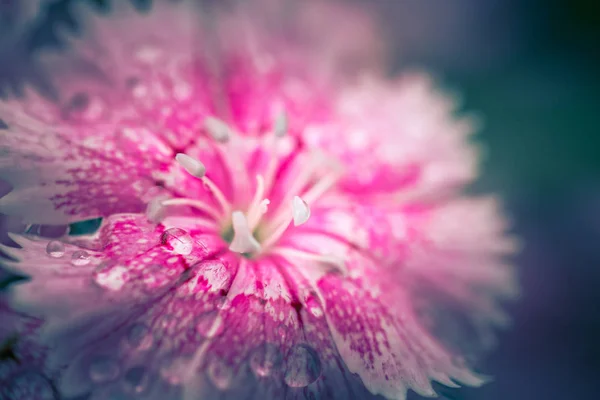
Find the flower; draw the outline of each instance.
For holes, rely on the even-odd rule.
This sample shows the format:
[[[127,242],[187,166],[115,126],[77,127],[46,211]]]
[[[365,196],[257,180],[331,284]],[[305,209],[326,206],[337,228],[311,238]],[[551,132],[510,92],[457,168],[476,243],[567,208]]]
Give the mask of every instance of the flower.
[[[71,53],[45,55],[42,61],[60,87],[58,102],[35,94],[0,104],[2,150],[0,154],[0,174],[13,188],[0,202],[0,211],[39,224],[64,224],[103,216],[102,225],[96,233],[49,241],[33,235],[11,235],[21,248],[0,247],[18,261],[4,261],[5,267],[30,279],[10,287],[7,311],[28,328],[18,328],[14,357],[28,356],[26,363],[3,362],[8,394],[72,398],[90,393],[92,399],[135,397],[152,399],[241,398],[404,398],[409,388],[426,397],[435,395],[431,380],[449,386],[482,384],[486,379],[472,370],[469,360],[475,343],[487,346],[491,327],[507,322],[497,300],[515,295],[514,271],[503,259],[516,248],[494,198],[462,197],[461,188],[475,177],[475,152],[466,140],[473,127],[469,119],[454,117],[454,100],[437,94],[427,76],[412,73],[390,82],[377,78],[335,80],[335,57],[319,63],[304,50],[300,23],[278,36],[269,35],[262,24],[235,9],[211,8],[202,12],[188,2],[157,3],[149,14],[141,14],[118,2],[108,18],[79,10],[85,36],[70,41]],[[458,317],[474,331],[465,337],[453,323]],[[331,46],[341,56],[356,51],[353,46]]]

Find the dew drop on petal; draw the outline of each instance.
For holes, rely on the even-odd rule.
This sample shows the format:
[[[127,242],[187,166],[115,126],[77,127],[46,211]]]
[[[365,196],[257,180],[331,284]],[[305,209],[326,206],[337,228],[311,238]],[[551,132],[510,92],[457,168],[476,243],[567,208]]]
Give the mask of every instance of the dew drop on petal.
[[[39,372],[30,370],[21,372],[14,376],[9,378],[6,383],[8,385],[0,391],[0,396],[4,393],[8,394],[7,399],[28,399],[51,400],[57,400],[58,398],[49,380]]]
[[[150,331],[146,325],[138,323],[131,326],[127,334],[127,341],[130,346],[135,349],[140,350],[146,350],[152,347],[154,340],[152,335]]]
[[[207,369],[207,373],[210,380],[218,389],[223,390],[228,389],[231,385],[233,378],[233,371],[226,363],[221,360],[217,360],[215,359],[208,365]]]
[[[46,250],[47,254],[51,257],[55,258],[59,258],[63,257],[65,253],[65,249],[64,244],[58,241],[50,241],[47,245]]]
[[[90,263],[90,257],[88,252],[84,250],[80,250],[73,252],[71,259],[71,263],[76,266],[84,266]]]
[[[279,325],[276,330],[277,335],[280,337],[281,341],[284,341],[287,336],[287,328],[283,325]]]
[[[201,337],[206,338],[213,338],[220,335],[224,330],[223,318],[219,314],[217,311],[210,311],[199,316],[196,322],[196,330]]]
[[[185,230],[178,228],[170,228],[163,233],[161,237],[161,243],[166,246],[175,253],[183,255],[188,255],[192,252],[193,248],[193,241],[191,237]]]
[[[286,358],[287,365],[284,380],[287,385],[291,387],[304,387],[309,385],[317,380],[321,373],[321,363],[317,353],[310,347],[306,345],[297,345],[291,349]]]
[[[96,383],[102,383],[114,380],[118,377],[120,372],[120,368],[116,360],[110,357],[106,356],[99,356],[92,361],[89,366],[89,376],[92,381]]]
[[[306,300],[306,306],[309,311],[313,316],[317,318],[321,318],[324,314],[324,312],[319,302],[315,297],[311,296]]]
[[[128,282],[130,277],[128,269],[126,267],[117,265],[113,266],[107,265],[100,265],[93,274],[93,279],[96,284],[105,289],[113,291],[118,291]]]
[[[140,394],[147,390],[151,382],[150,377],[145,367],[141,366],[136,366],[131,368],[126,371],[123,377],[123,384],[126,390],[131,393]]]
[[[250,356],[249,361],[250,368],[257,377],[266,377],[271,375],[275,370],[279,368],[282,363],[282,357],[278,347],[270,343],[266,343],[260,346],[259,346],[253,350]]]

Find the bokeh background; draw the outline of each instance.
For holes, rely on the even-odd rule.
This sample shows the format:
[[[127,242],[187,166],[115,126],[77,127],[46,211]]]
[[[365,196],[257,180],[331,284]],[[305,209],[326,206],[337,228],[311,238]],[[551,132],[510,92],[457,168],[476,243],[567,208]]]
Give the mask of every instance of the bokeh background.
[[[464,109],[477,111],[482,117],[483,126],[477,138],[487,149],[482,178],[471,190],[500,192],[525,246],[518,258],[523,294],[519,302],[510,306],[514,319],[513,328],[501,333],[498,348],[485,359],[481,369],[496,378],[491,384],[479,389],[445,390],[443,395],[448,399],[483,400],[598,399],[600,375],[600,73],[600,1],[590,0],[353,0],[367,2],[379,13],[388,43],[393,48],[392,69],[424,68],[436,76],[443,87],[461,94]],[[85,1],[101,4],[98,0],[41,0],[44,13],[36,17],[26,1],[0,0],[0,82],[5,89],[32,71],[26,57],[32,47],[57,46],[52,30],[59,25],[77,29],[67,12],[70,2]]]

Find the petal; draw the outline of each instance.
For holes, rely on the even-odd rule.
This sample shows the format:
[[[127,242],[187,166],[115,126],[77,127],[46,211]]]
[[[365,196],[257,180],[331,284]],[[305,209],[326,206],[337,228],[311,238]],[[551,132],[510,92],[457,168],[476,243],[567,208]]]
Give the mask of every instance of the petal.
[[[133,131],[122,125],[119,130],[108,124],[101,124],[97,127],[106,129],[105,133],[95,136],[90,131],[66,124],[44,120],[33,114],[32,108],[37,104],[47,105],[47,101],[30,92],[27,103],[19,103],[15,100],[0,104],[0,114],[9,128],[0,131],[3,151],[0,155],[0,176],[12,185],[12,191],[0,199],[0,211],[6,214],[20,216],[26,221],[55,224],[109,215],[116,212],[141,211],[144,207],[142,199],[156,185],[151,173],[166,168],[166,164],[171,162],[170,150],[150,141],[146,143],[148,150],[153,153],[153,158],[132,158],[125,152],[135,138],[140,138],[145,131],[141,130]]]
[[[469,385],[479,385],[484,382],[483,378],[473,373],[461,362],[459,357],[447,349],[421,324],[415,314],[411,297],[393,277],[370,259],[356,253],[347,258],[348,269],[360,270],[356,278],[343,279],[334,275],[327,275],[317,284],[324,298],[326,313],[336,345],[350,371],[359,375],[367,388],[374,394],[380,394],[388,398],[404,399],[409,388],[421,395],[430,396],[436,395],[429,380],[434,380],[454,387],[454,381]]]
[[[281,246],[310,254],[333,256],[344,261],[346,274],[331,274],[327,268],[315,268],[314,262],[295,260],[297,267],[311,278],[325,302],[325,311],[337,346],[350,371],[358,374],[371,392],[391,398],[402,398],[408,388],[424,395],[433,395],[430,379],[451,386],[457,382],[469,385],[479,385],[485,380],[470,370],[471,362],[492,344],[494,336],[491,327],[504,324],[508,321],[497,300],[515,295],[515,270],[506,264],[504,257],[515,251],[515,240],[504,233],[508,225],[500,216],[494,199],[456,199],[446,204],[381,210],[369,205],[338,201],[339,207],[315,206],[310,221],[282,239]]]
[[[309,283],[297,274],[296,267],[285,260],[248,261],[228,253],[221,255],[199,254],[183,276],[184,263],[170,262],[172,255],[158,252],[147,243],[134,245],[142,237],[151,238],[155,232],[145,232],[145,226],[135,216],[120,216],[106,222],[95,240],[90,240],[90,247],[97,247],[96,239],[103,243],[103,250],[91,253],[95,259],[89,263],[95,265],[98,257],[108,254],[129,272],[129,278],[118,291],[114,286],[105,287],[99,296],[97,287],[89,283],[96,268],[61,264],[62,258],[53,259],[48,272],[34,272],[31,282],[13,287],[11,297],[13,307],[42,315],[45,322],[36,334],[36,341],[53,349],[47,355],[44,372],[55,377],[57,389],[62,396],[71,397],[91,393],[93,398],[103,399],[110,395],[139,395],[149,399],[213,397],[236,399],[242,394],[251,399],[282,398],[310,399],[314,396],[336,399],[369,398],[360,381],[346,369],[332,341],[327,323]],[[31,255],[46,251],[38,242],[14,236],[24,248],[22,252],[21,270],[41,270],[45,255]],[[159,261],[166,273],[152,268]],[[155,283],[163,276],[167,284]],[[113,283],[124,281],[115,275]],[[60,275],[59,284],[53,277]],[[66,244],[67,254],[72,245]]]
[[[23,236],[11,235],[23,249],[12,252],[19,262],[3,261],[4,266],[30,278],[27,282],[13,286],[10,294],[11,306],[15,309],[43,318],[45,322],[42,334],[49,338],[78,319],[114,313],[114,317],[106,318],[110,320],[118,317],[120,307],[134,307],[140,302],[161,294],[179,280],[185,278],[185,273],[191,266],[224,246],[211,232],[184,225],[185,221],[167,219],[162,225],[153,225],[147,222],[143,215],[116,215],[107,219],[95,237],[75,239],[74,244],[28,238]],[[168,226],[173,222],[177,222],[178,227]]]
[[[433,88],[430,79],[423,75],[412,74],[404,76],[391,85],[365,79],[354,87],[342,92],[338,98],[337,107],[339,122],[321,126],[315,124],[307,129],[304,136],[309,144],[327,150],[344,162],[346,173],[340,185],[348,192],[377,199],[378,195],[394,193],[394,201],[404,202],[444,195],[449,191],[455,191],[474,178],[476,173],[476,151],[466,140],[474,128],[473,121],[467,118],[456,118],[453,114],[456,106],[454,99],[438,94]],[[341,133],[347,138],[347,146],[339,146],[338,138]]]

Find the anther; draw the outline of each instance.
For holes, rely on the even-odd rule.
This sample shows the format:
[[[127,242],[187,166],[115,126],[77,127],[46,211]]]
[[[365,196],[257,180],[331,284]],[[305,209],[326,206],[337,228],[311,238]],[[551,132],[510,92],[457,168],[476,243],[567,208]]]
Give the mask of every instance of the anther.
[[[303,224],[309,220],[310,214],[310,209],[307,203],[298,196],[294,196],[292,204],[292,211],[294,226],[298,226]]]
[[[204,126],[205,130],[209,133],[212,138],[217,141],[223,143],[227,142],[231,136],[231,130],[227,123],[215,117],[209,117],[205,118],[204,122]]]
[[[285,220],[276,225],[273,230],[268,230],[271,232],[264,241],[262,246],[266,249],[275,243],[285,232],[293,221],[295,226],[301,225],[309,219],[310,215],[310,209],[307,203],[298,196],[294,196],[292,203],[292,215]]]
[[[212,180],[205,176],[206,172],[206,168],[202,162],[194,158],[182,153],[178,153],[175,158],[178,163],[189,173],[193,176],[200,178],[208,190],[212,193],[222,209],[224,214],[228,215],[230,213],[231,207],[227,199],[220,189],[215,184]]]
[[[273,131],[275,136],[278,137],[282,137],[286,135],[288,130],[288,120],[287,115],[285,112],[281,112],[276,115],[276,116],[273,122]]]
[[[183,153],[178,153],[175,158],[178,163],[190,174],[198,178],[204,177],[206,173],[206,168],[204,164],[200,161]]]
[[[248,224],[248,222],[244,214],[240,211],[234,211],[232,214],[232,223],[234,232],[234,236],[229,248],[232,251],[240,253],[254,253],[260,251],[261,247],[257,240],[253,236]]]

